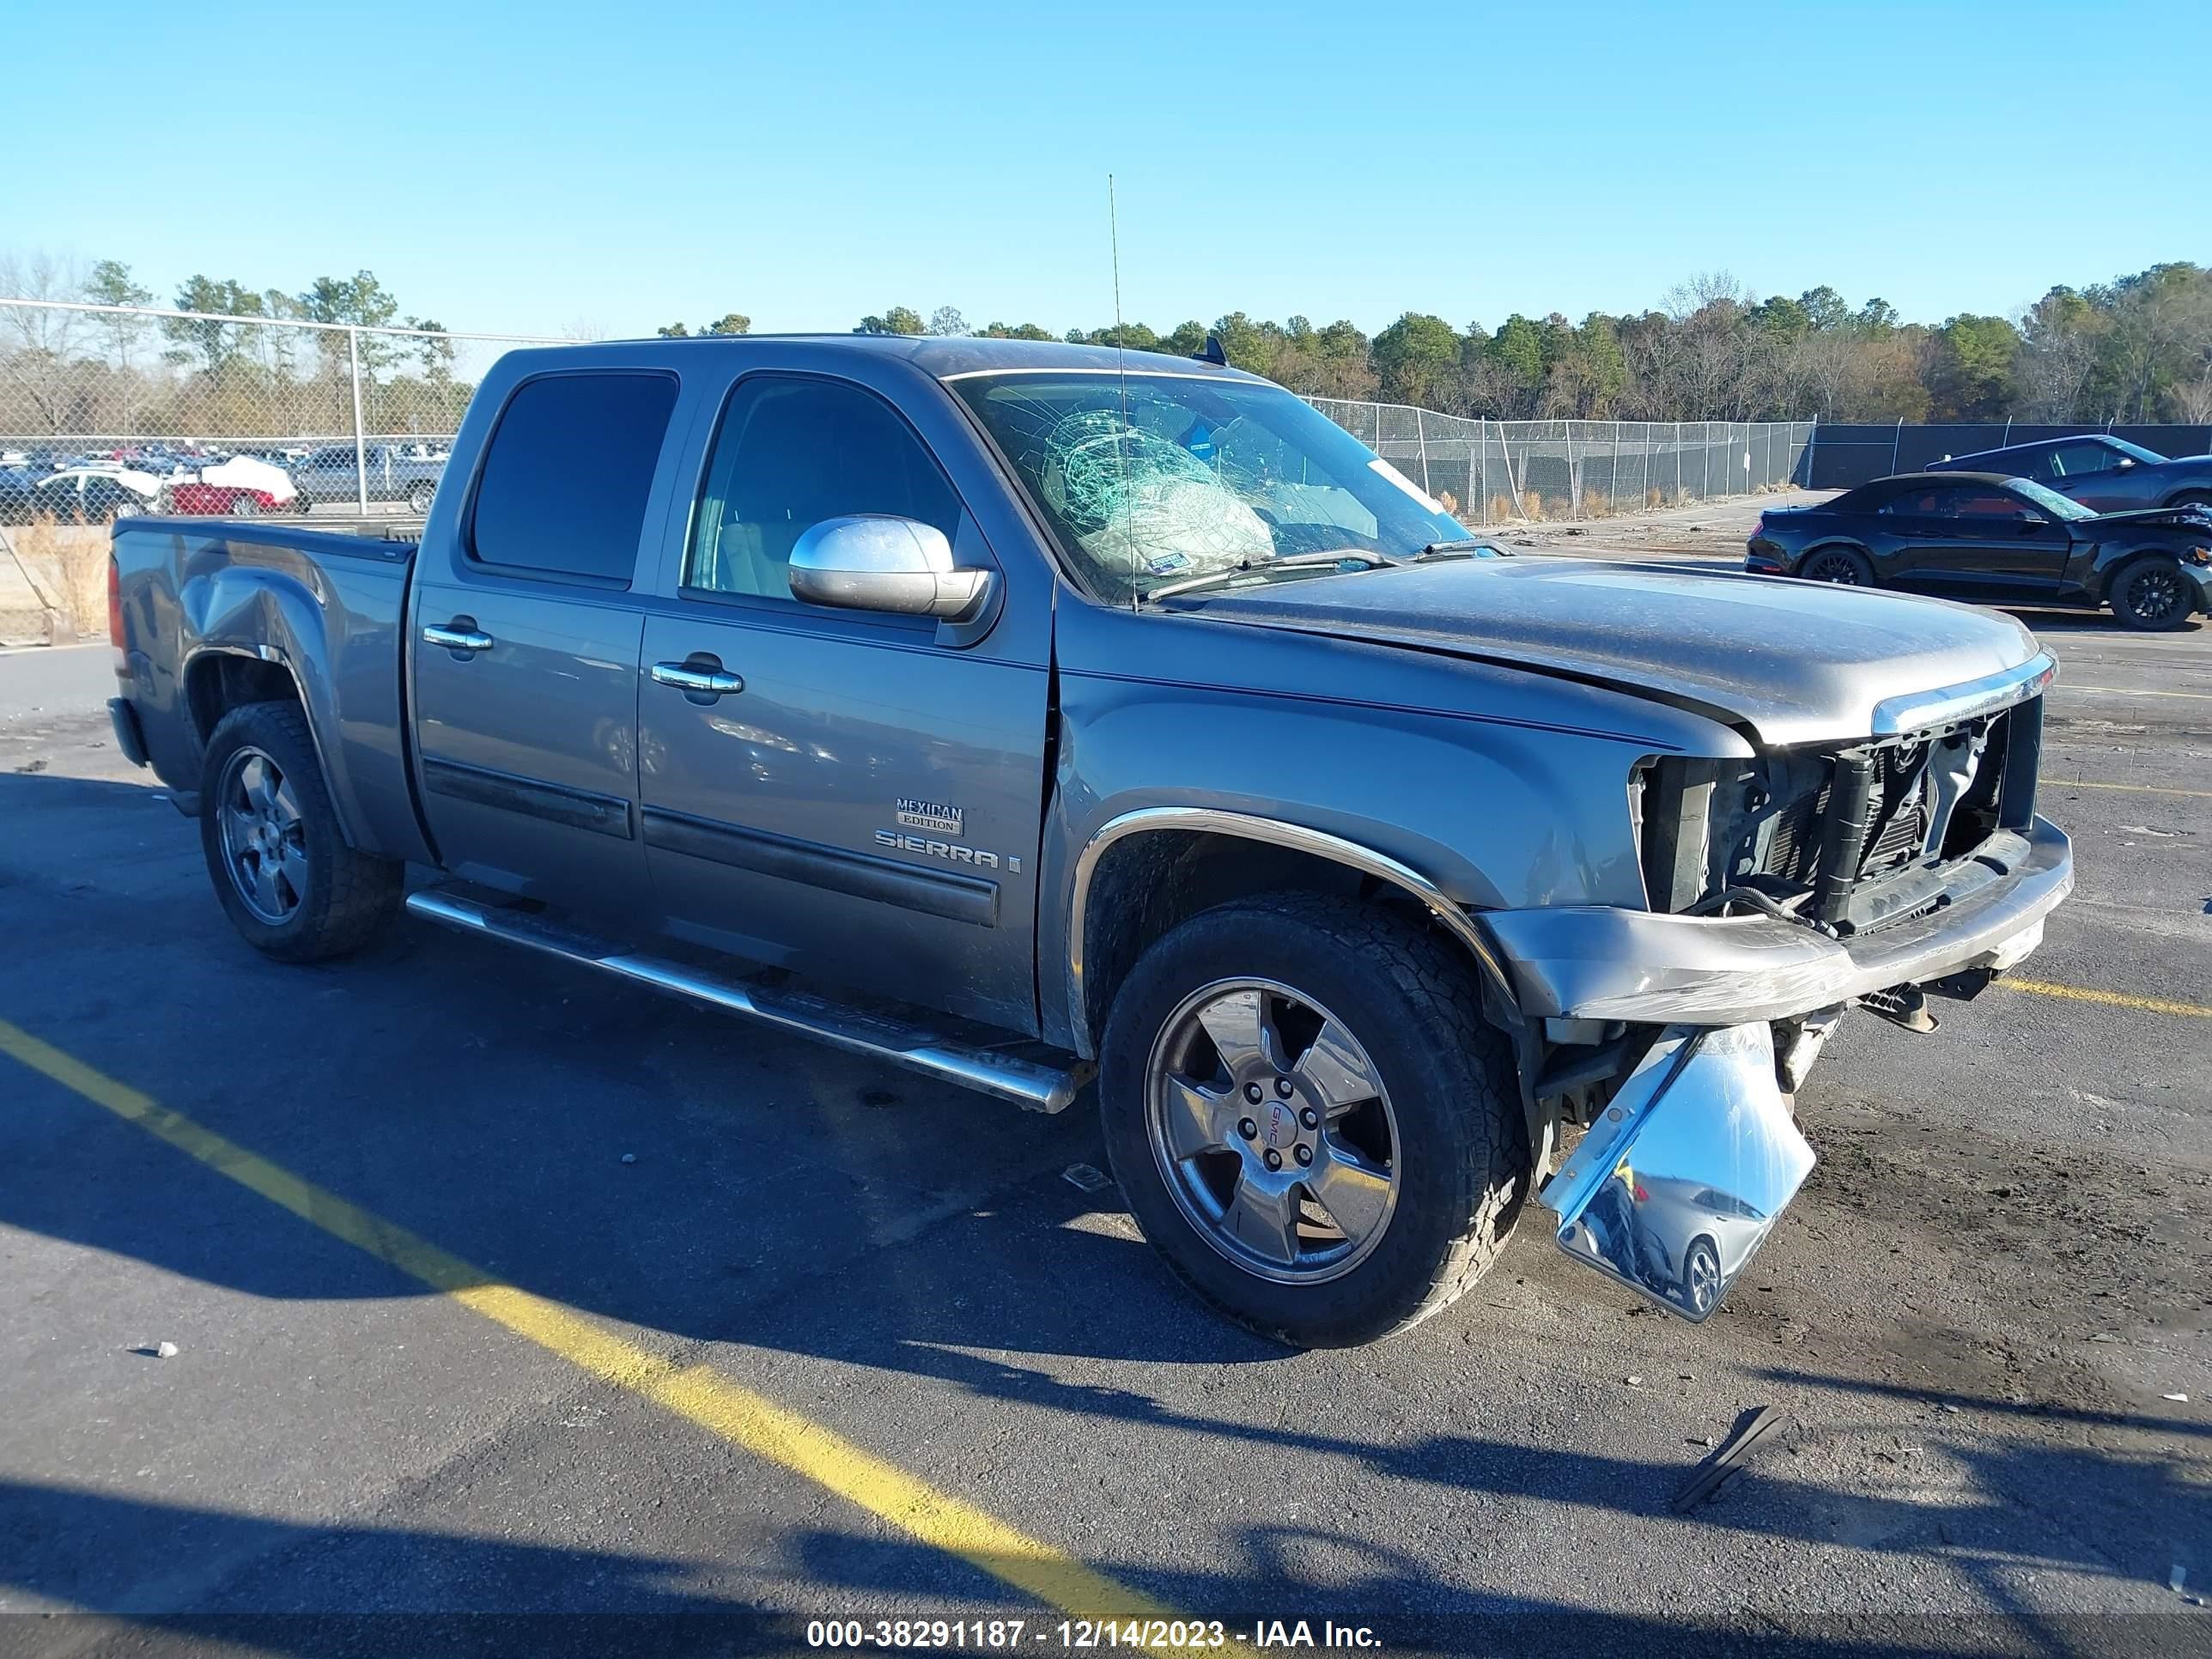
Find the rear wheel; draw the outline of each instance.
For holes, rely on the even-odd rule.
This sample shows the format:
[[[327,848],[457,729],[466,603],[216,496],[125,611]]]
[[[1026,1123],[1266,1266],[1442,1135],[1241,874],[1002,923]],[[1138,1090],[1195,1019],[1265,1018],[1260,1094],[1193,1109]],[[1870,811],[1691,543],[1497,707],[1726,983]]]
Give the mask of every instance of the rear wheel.
[[[241,490],[232,495],[229,504],[229,512],[233,517],[257,517],[263,510],[258,498],[248,491]]]
[[[2114,617],[2131,628],[2148,632],[2181,627],[2196,605],[2191,585],[2176,560],[2162,556],[2134,563],[2123,572],[2109,596]]]
[[[1176,1273],[1204,1299],[1237,1322],[1301,1347],[1370,1342],[1447,1306],[1491,1266],[1527,1190],[1526,1133],[1509,1044],[1481,1018],[1480,991],[1465,963],[1423,927],[1368,904],[1306,894],[1284,894],[1227,904],[1183,923],[1146,951],[1117,994],[1102,1049],[1101,1105],[1110,1159],[1136,1221]]]
[[[397,915],[402,896],[403,866],[349,848],[340,833],[303,710],[295,702],[258,702],[236,708],[219,723],[209,743],[203,769],[201,824],[204,851],[220,903],[246,941],[278,961],[310,962],[345,955],[370,942]]]
[[[2172,507],[2195,507],[2212,510],[2212,492],[2202,491],[2187,491],[2177,495],[2167,505]]]
[[[427,516],[434,500],[435,485],[425,483],[418,483],[410,489],[407,500],[410,511],[419,515]]]
[[[1834,547],[1816,550],[1801,566],[1797,574],[1805,580],[1845,586],[1873,586],[1875,579],[1869,562],[1860,553],[1850,548]]]

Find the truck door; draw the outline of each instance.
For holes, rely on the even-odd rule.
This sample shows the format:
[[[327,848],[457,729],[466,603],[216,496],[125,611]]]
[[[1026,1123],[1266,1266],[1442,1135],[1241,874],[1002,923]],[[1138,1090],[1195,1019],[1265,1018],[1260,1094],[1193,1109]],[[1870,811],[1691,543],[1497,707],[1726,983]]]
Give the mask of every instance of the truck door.
[[[635,718],[641,612],[633,583],[643,545],[654,547],[667,485],[663,453],[678,384],[667,374],[609,370],[546,374],[520,382],[496,418],[471,497],[418,559],[410,641],[417,781],[440,860],[458,875],[610,921],[635,921],[646,902],[642,847],[638,836]]]
[[[819,520],[854,512],[897,514],[940,528],[963,566],[998,563],[953,479],[912,423],[878,392],[846,380],[759,372],[738,380],[705,443],[696,500],[644,630],[639,708],[641,827],[651,882],[665,928],[706,945],[835,982],[1018,1028],[1035,1028],[1034,926],[1048,677],[1041,629],[967,627],[817,606],[792,598],[787,564],[798,536]]]

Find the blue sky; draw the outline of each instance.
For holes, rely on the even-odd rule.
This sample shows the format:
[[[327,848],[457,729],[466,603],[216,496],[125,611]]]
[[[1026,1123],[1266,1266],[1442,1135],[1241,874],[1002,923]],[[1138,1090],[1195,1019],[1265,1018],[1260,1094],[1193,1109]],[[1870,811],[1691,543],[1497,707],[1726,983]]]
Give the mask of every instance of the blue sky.
[[[138,9],[98,51],[59,0],[0,0],[11,61],[5,121],[14,180],[0,247],[122,258],[165,298],[192,271],[295,291],[317,275],[372,268],[412,311],[461,328],[632,332],[739,309],[760,329],[842,328],[896,303],[1059,329],[1111,320],[1105,175],[1118,176],[1124,313],[1161,327],[1231,310],[1380,326],[1409,308],[1495,327],[1510,312],[1642,310],[1693,271],[1725,268],[1761,295],[1832,283],[1854,304],[1878,293],[1913,319],[2018,308],[2060,280],[2081,285],[2165,259],[2212,260],[2212,205],[2191,80],[2212,59],[2212,7],[2203,3],[1689,4],[1190,6],[631,3]]]

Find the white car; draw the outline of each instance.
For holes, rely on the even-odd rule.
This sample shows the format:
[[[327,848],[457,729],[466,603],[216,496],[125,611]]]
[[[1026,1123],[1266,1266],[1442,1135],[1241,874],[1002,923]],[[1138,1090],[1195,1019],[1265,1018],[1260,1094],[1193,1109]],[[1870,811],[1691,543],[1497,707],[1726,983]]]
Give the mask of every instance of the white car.
[[[118,466],[80,466],[64,469],[38,481],[30,490],[29,515],[33,519],[50,518],[64,524],[106,524],[122,517],[155,512],[164,482],[144,471]]]

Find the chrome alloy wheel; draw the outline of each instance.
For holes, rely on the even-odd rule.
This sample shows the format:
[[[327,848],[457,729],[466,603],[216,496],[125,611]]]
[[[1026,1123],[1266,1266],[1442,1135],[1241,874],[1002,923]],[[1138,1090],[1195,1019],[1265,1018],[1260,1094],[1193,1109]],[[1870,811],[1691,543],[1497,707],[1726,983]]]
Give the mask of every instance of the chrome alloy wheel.
[[[224,769],[216,805],[226,868],[240,898],[258,920],[276,926],[289,921],[304,901],[310,868],[299,801],[276,762],[262,750],[246,745],[234,752]]]
[[[1146,1065],[1146,1124],[1153,1154],[1178,1209],[1213,1248],[1244,1270],[1279,1283],[1318,1283],[1340,1277],[1366,1258],[1387,1231],[1400,1191],[1401,1152],[1395,1121],[1378,1073],[1350,1030],[1303,993],[1268,980],[1218,981],[1191,994],[1164,1024]]]

